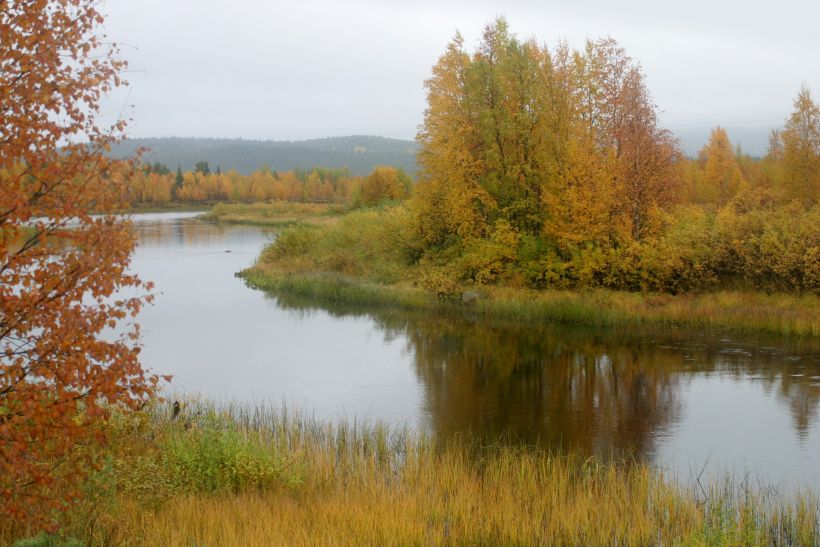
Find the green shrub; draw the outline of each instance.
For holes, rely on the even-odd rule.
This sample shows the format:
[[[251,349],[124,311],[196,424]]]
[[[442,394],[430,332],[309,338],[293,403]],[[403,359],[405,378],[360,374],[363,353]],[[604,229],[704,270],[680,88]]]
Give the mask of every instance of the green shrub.
[[[282,258],[289,257],[302,256],[308,254],[316,245],[319,239],[319,228],[311,226],[294,226],[281,231],[273,244],[269,245],[263,252],[261,259],[263,261],[273,261]]]
[[[44,533],[42,533],[35,537],[19,540],[13,543],[12,547],[83,547],[83,543],[79,540],[68,538],[62,538],[58,536]]]
[[[123,454],[114,464],[116,488],[144,505],[157,507],[179,493],[212,493],[226,491],[268,490],[281,486],[293,486],[300,483],[301,477],[297,467],[282,456],[275,439],[257,430],[241,428],[236,420],[209,407],[199,407],[194,414],[163,426],[156,424],[152,426],[156,435],[149,445],[150,449],[140,454]],[[120,429],[124,435],[129,429],[125,427]]]
[[[183,491],[202,492],[253,490],[265,490],[284,482],[285,462],[278,457],[273,449],[254,441],[249,433],[236,431],[218,423],[214,423],[194,431],[172,437],[162,448],[162,464],[170,471],[173,483]]]

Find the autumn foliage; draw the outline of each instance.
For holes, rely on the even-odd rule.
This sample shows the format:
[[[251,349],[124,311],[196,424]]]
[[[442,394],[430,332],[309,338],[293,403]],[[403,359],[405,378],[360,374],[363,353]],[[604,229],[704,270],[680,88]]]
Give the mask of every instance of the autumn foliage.
[[[657,211],[669,205],[674,198],[677,180],[675,167],[680,155],[670,134],[658,127],[656,109],[646,90],[640,69],[611,38],[588,43],[583,51],[573,51],[563,44],[551,51],[531,41],[521,42],[511,34],[502,18],[487,27],[475,53],[467,53],[459,36],[451,43],[427,82],[428,106],[420,135],[423,193],[430,197],[418,204],[424,223],[423,238],[433,244],[446,240],[451,233],[466,238],[486,236],[498,220],[504,220],[523,234],[537,236],[547,230],[562,234],[588,233],[593,240],[602,239],[612,244],[644,239],[654,232]]]
[[[373,205],[382,201],[404,197],[409,190],[410,180],[401,170],[393,167],[376,167],[369,177],[353,176],[345,169],[314,168],[309,171],[298,170],[275,172],[264,168],[247,175],[233,171],[218,173],[196,170],[175,174],[154,166],[146,165],[127,174],[127,195],[129,203],[135,208],[184,204],[205,204],[219,202],[248,203],[271,201]]]
[[[101,152],[124,128],[122,121],[103,129],[96,120],[100,98],[121,82],[119,75],[125,65],[98,31],[103,19],[93,0],[42,0],[21,2],[0,0],[0,517],[47,524],[52,513],[78,497],[77,484],[89,467],[85,445],[100,438],[97,423],[113,405],[135,409],[153,392],[158,379],[146,375],[138,360],[138,327],[130,320],[139,310],[150,287],[126,271],[135,242],[127,222],[112,216],[91,216],[90,211],[115,210],[124,204],[125,181],[122,168],[113,169]]]
[[[410,203],[409,258],[433,273],[429,277],[471,284],[500,282],[544,288],[596,286],[632,290],[685,291],[746,284],[763,290],[818,290],[820,277],[817,193],[820,186],[820,115],[807,89],[802,90],[783,131],[773,136],[773,148],[768,157],[758,161],[733,148],[725,130],[716,127],[698,159],[685,159],[672,135],[658,124],[658,110],[647,89],[641,67],[611,38],[589,41],[578,51],[562,43],[551,49],[513,36],[503,18],[487,26],[474,52],[468,52],[459,34],[447,47],[426,84],[428,105],[419,137],[420,180]]]
[[[262,261],[292,270],[333,270],[382,282],[415,284],[442,298],[460,299],[464,288],[490,284],[541,289],[601,288],[678,293],[719,289],[809,293],[820,292],[820,208],[820,111],[807,88],[800,91],[782,131],[773,132],[770,149],[765,158],[753,158],[733,146],[725,129],[717,127],[697,158],[685,158],[671,134],[661,126],[640,66],[611,38],[589,41],[577,51],[562,43],[552,48],[514,37],[503,18],[488,25],[473,52],[468,50],[459,34],[450,42],[426,83],[428,105],[418,137],[420,173],[408,199],[401,205],[303,233],[297,228],[283,234]]]
[[[399,169],[388,166],[378,166],[361,182],[355,200],[355,204],[363,206],[374,206],[386,201],[400,200],[408,196],[411,188],[411,180]]]

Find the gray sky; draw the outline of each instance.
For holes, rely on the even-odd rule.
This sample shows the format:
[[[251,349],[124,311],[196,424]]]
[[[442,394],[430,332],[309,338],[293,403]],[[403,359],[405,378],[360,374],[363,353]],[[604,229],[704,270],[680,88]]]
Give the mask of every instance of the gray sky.
[[[747,1],[695,0],[667,4],[656,0],[497,2],[476,0],[469,2],[330,0],[272,1],[248,0],[107,0],[102,9],[108,14],[106,29],[110,40],[124,43],[123,56],[130,61],[130,91],[113,94],[105,109],[107,119],[124,109],[132,120],[128,133],[136,137],[169,136],[222,137],[286,140],[357,134],[413,139],[425,108],[423,81],[457,29],[472,48],[484,25],[498,15],[506,15],[513,31],[521,38],[532,37],[551,46],[564,37],[573,47],[581,47],[585,39],[609,35],[617,39],[644,68],[650,90],[663,111],[663,125],[677,132],[691,151],[714,125],[722,125],[752,153],[762,147],[769,129],[781,125],[802,82],[812,87],[816,98],[820,95],[820,3],[813,0]]]

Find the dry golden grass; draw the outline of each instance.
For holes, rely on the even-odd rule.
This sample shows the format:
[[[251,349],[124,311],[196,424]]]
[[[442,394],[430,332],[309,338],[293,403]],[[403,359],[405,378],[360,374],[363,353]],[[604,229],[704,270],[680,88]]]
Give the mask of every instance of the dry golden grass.
[[[715,291],[706,293],[673,295],[660,293],[637,293],[602,289],[529,291],[516,289],[488,288],[491,297],[483,304],[491,314],[504,314],[535,319],[539,316],[582,323],[639,323],[710,327],[751,332],[755,331],[786,335],[813,336],[820,335],[820,297],[812,294],[770,294],[752,291]]]
[[[612,470],[580,482],[569,475],[562,462],[543,465],[514,463],[506,468],[501,462],[485,473],[465,473],[461,462],[444,459],[436,465],[396,479],[394,484],[373,477],[339,483],[304,494],[281,493],[277,495],[248,493],[207,497],[187,496],[172,499],[161,511],[148,512],[135,508],[123,511],[122,533],[141,545],[327,545],[546,544],[648,544],[659,540],[666,544],[698,528],[700,521],[695,503],[684,501],[645,470],[632,472],[626,479]]]
[[[698,491],[668,480],[650,466],[628,460],[605,463],[575,455],[559,455],[527,448],[500,445],[488,447],[456,440],[442,447],[412,432],[340,424],[332,426],[261,409],[217,410],[207,405],[193,405],[175,422],[158,410],[114,423],[115,440],[110,452],[115,466],[101,482],[107,484],[71,515],[63,515],[64,534],[90,545],[236,546],[248,545],[817,545],[820,540],[820,505],[811,495],[783,498],[760,490],[749,492],[728,481]],[[0,526],[0,543],[35,532]]]

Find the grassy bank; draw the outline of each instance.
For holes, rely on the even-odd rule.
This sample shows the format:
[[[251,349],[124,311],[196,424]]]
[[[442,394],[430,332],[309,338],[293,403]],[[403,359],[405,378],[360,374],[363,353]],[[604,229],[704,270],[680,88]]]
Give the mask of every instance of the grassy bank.
[[[344,206],[336,204],[320,203],[296,203],[280,201],[249,204],[231,204],[221,203],[217,204],[204,215],[203,219],[219,222],[278,227],[291,226],[297,224],[320,225],[334,223],[345,210]]]
[[[559,321],[593,325],[650,324],[716,328],[736,331],[805,336],[820,335],[820,297],[811,293],[802,294],[792,293],[769,294],[753,290],[727,290],[675,295],[663,293],[618,291],[607,289],[529,289],[512,276],[503,283],[476,285],[456,281],[446,273],[451,264],[416,261],[406,255],[408,246],[403,228],[408,222],[406,209],[400,207],[351,212],[338,218],[333,224],[294,226],[283,231],[272,245],[265,249],[255,265],[241,273],[250,285],[263,290],[285,292],[332,302],[475,313],[492,318],[525,322]],[[456,257],[454,262],[472,258]]]
[[[416,433],[376,426],[319,423],[281,410],[239,407],[225,409],[193,402],[174,420],[167,405],[152,407],[132,417],[116,416],[108,425],[114,441],[102,459],[102,470],[89,481],[86,500],[58,517],[64,536],[88,545],[336,545],[481,544],[670,545],[675,544],[816,545],[820,538],[820,505],[810,496],[783,498],[761,488],[749,490],[730,481],[690,487],[665,479],[659,471],[627,459],[605,464],[576,454],[564,455],[502,445],[480,447],[460,440],[439,445]],[[35,533],[7,522],[0,529],[0,541],[4,544]],[[26,545],[49,545],[43,537]]]
[[[251,287],[275,293],[279,291],[336,303],[410,309],[425,309],[436,312],[478,314],[487,318],[524,323],[562,322],[599,326],[638,325],[681,326],[722,329],[739,332],[805,336],[817,336],[820,332],[820,308],[817,297],[809,295],[767,295],[763,293],[722,291],[698,295],[641,294],[598,289],[578,291],[564,290],[533,290],[496,287],[482,287],[478,299],[469,303],[438,299],[422,289],[408,284],[389,285],[330,273],[288,273],[265,265],[258,265],[241,273]]]

